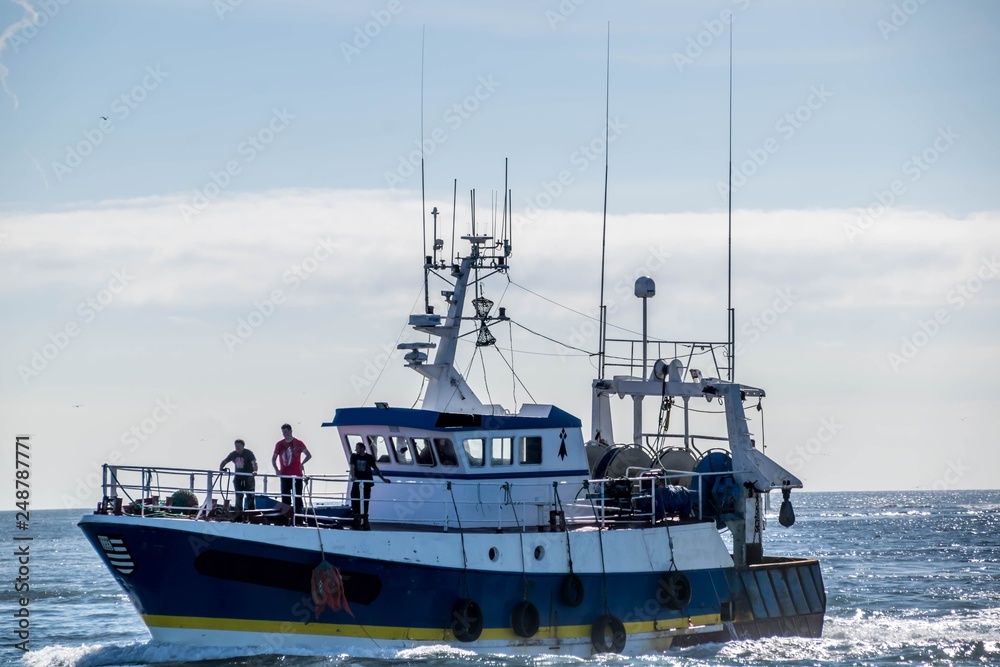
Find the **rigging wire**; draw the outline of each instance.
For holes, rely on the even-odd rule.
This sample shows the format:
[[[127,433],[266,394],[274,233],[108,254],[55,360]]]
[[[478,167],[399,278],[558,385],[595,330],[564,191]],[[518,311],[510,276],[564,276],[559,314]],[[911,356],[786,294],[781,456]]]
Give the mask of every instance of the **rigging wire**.
[[[606,312],[604,300],[605,284],[606,233],[607,227],[609,154],[610,96],[610,20],[607,25],[606,76],[606,116],[604,146],[605,159],[602,228],[601,263],[600,302],[599,311],[601,318],[599,349],[599,378],[604,379],[605,328],[606,320]]]
[[[415,409],[418,402],[419,402],[427,382],[427,378],[424,376],[422,376],[421,384],[414,401],[412,405],[411,404],[411,409]]]
[[[560,345],[567,348],[586,353],[590,357],[596,356],[598,353],[591,352],[574,346],[566,345],[555,339],[535,331],[534,331],[515,321],[511,320],[511,323],[535,335]]]
[[[516,410],[517,406],[516,389],[517,384],[520,380],[517,375],[514,369],[514,353],[512,335],[512,327],[508,320],[508,330],[509,334],[511,359],[508,365],[512,373],[512,387],[513,405]],[[498,352],[503,359],[503,356],[498,348]]]
[[[537,402],[521,379],[516,373],[511,363],[507,362],[506,358],[502,354],[499,347],[495,346],[499,355],[511,370],[513,378],[522,386],[533,402]],[[514,404],[516,408],[517,401],[515,392]],[[515,391],[516,393],[516,385],[515,387]]]
[[[576,310],[554,300],[544,296],[536,292],[513,281],[509,281],[515,286],[541,299],[561,308],[579,315],[586,318],[600,323],[601,319],[580,311]],[[621,326],[609,323],[604,325],[629,333],[637,335],[641,335],[641,333]],[[599,352],[595,354],[601,354]]]
[[[449,491],[456,516],[456,520],[458,524],[463,556],[463,585],[465,593],[465,597],[469,597],[468,574],[468,561],[463,529],[460,516],[451,481],[446,481],[447,490]]]
[[[384,371],[389,366],[388,361],[379,370],[379,372],[363,402],[363,405],[368,403],[369,398],[370,398]],[[397,336],[395,343],[397,346],[409,324],[404,324]],[[420,292],[411,307],[411,311],[415,308],[420,299]],[[426,290],[422,286],[421,290],[426,296]]]
[[[477,347],[476,350],[479,354],[480,359],[483,372],[483,377],[484,385],[486,390],[489,403],[491,407],[491,414],[493,410],[493,404],[489,387],[488,383],[488,379],[484,356],[482,352],[482,347]]]

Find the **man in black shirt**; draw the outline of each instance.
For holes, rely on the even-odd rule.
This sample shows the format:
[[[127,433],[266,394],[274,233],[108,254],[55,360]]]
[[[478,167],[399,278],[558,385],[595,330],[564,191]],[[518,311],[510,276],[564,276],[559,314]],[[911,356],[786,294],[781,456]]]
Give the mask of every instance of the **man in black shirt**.
[[[362,530],[369,530],[368,513],[371,490],[373,483],[373,470],[384,482],[389,483],[377,466],[374,456],[366,452],[363,442],[358,442],[355,447],[355,453],[351,455],[349,462],[352,486],[350,491],[352,510],[354,516],[353,527]]]
[[[232,462],[234,466],[235,477],[234,482],[234,489],[236,493],[236,510],[237,516],[243,512],[244,500],[244,493],[247,497],[247,509],[255,510],[255,498],[254,493],[255,487],[254,476],[257,471],[257,459],[251,450],[245,448],[245,442],[241,439],[236,439],[234,445],[235,449],[220,463],[220,470],[224,470],[227,464]]]

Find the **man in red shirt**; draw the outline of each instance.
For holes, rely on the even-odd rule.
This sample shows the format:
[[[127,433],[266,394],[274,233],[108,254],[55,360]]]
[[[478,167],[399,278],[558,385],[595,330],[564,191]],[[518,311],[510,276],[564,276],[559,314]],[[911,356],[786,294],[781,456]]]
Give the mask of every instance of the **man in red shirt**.
[[[302,492],[304,469],[304,464],[311,459],[311,454],[304,443],[300,440],[292,436],[292,427],[286,423],[281,426],[283,438],[276,443],[272,459],[272,464],[277,474],[282,475],[281,484],[282,502],[287,505],[291,505],[291,495],[294,481],[294,499],[295,515],[303,514]],[[301,458],[304,453],[305,459]]]

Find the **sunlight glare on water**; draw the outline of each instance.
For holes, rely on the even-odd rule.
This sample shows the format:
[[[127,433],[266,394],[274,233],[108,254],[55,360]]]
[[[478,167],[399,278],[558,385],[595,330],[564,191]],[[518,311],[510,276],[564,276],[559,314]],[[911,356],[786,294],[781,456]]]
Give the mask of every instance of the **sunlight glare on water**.
[[[535,658],[480,655],[459,648],[434,646],[397,651],[372,648],[353,651],[354,655],[325,655],[320,651],[289,651],[273,656],[273,650],[201,648],[155,644],[149,638],[134,609],[76,527],[80,511],[34,512],[37,546],[32,573],[32,652],[22,655],[5,647],[3,654],[32,667],[134,667],[147,664],[177,667],[264,667],[272,665],[295,667],[558,667],[585,664],[611,667],[668,666],[700,667],[775,664],[791,667],[819,665],[1000,665],[1000,491],[952,491],[946,492],[794,493],[797,523],[787,530],[778,525],[776,514],[768,514],[767,554],[819,557],[828,594],[827,616],[822,639],[776,638],[679,648],[659,654],[633,657],[600,656],[587,660],[555,655]]]

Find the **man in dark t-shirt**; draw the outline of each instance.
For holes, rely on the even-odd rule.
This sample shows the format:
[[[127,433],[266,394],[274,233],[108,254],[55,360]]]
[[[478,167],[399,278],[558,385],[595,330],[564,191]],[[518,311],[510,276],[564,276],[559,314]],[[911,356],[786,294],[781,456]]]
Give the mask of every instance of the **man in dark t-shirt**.
[[[352,485],[350,493],[352,510],[354,517],[353,525],[355,529],[369,530],[368,513],[371,490],[373,483],[373,472],[379,476],[386,484],[390,482],[381,472],[378,467],[374,456],[366,452],[363,442],[358,442],[355,447],[355,453],[351,455],[349,462],[349,472]]]
[[[220,470],[224,470],[227,464],[232,462],[234,466],[235,477],[234,482],[234,489],[236,493],[236,511],[238,515],[244,508],[244,494],[247,494],[247,509],[255,510],[255,499],[254,492],[255,488],[254,477],[257,471],[257,459],[251,450],[245,448],[245,442],[241,439],[236,439],[234,445],[235,449],[220,463]]]

